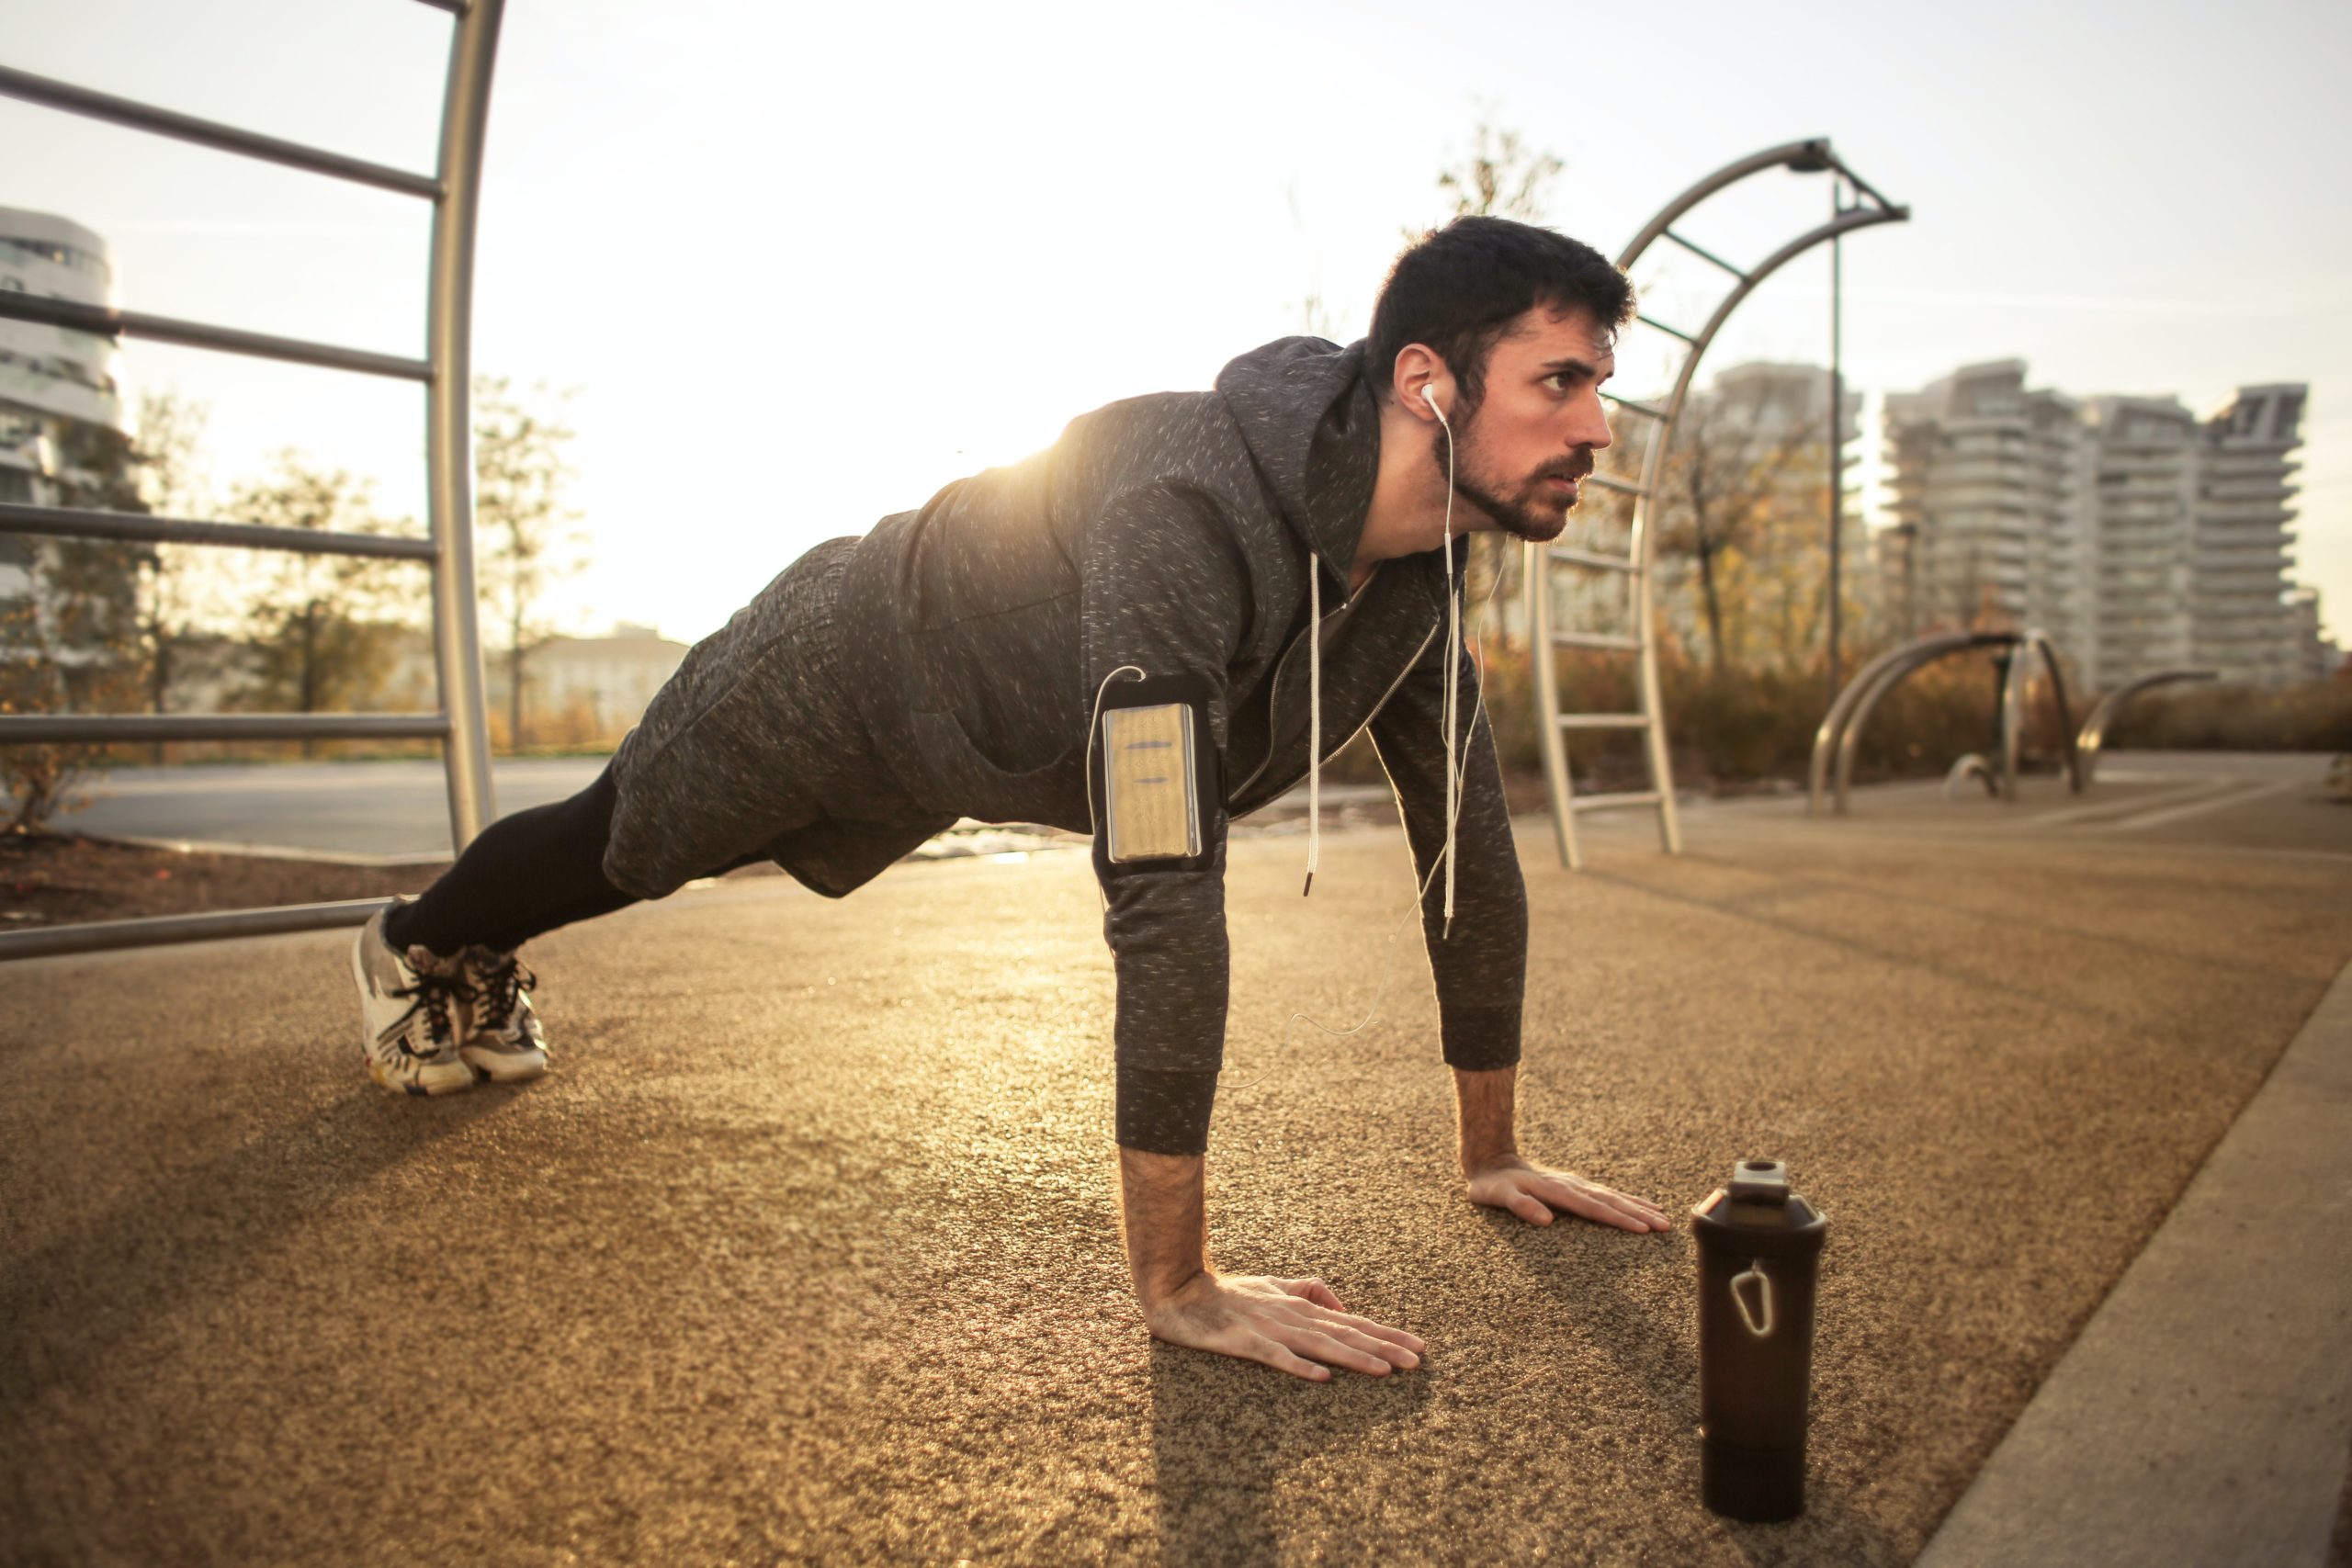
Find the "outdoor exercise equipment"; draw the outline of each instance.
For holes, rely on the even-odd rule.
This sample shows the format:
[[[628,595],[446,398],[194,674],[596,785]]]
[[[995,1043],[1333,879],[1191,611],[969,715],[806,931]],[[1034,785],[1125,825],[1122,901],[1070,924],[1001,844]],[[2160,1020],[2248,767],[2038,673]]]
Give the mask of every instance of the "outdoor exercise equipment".
[[[1790,1188],[1787,1167],[1775,1159],[1741,1160],[1729,1182],[1692,1210],[1698,1248],[1702,1501],[1713,1511],[1744,1521],[1790,1519],[1802,1511],[1817,1271],[1828,1221]]]
[[[1532,544],[1524,546],[1522,572],[1538,725],[1559,852],[1564,865],[1576,870],[1581,863],[1576,828],[1577,813],[1628,806],[1654,807],[1665,852],[1679,853],[1680,843],[1657,663],[1655,608],[1649,588],[1655,548],[1655,506],[1668,446],[1699,363],[1732,312],[1769,276],[1799,254],[1860,228],[1908,220],[1909,208],[1890,202],[1839,159],[1826,138],[1770,148],[1726,165],[1689,188],[1653,217],[1617,259],[1619,269],[1629,272],[1653,243],[1663,238],[1736,280],[1702,327],[1691,333],[1641,313],[1636,323],[1684,344],[1676,378],[1662,403],[1603,394],[1625,414],[1654,423],[1638,478],[1597,469],[1585,482],[1597,489],[1630,495],[1634,501],[1627,554]],[[1707,198],[1758,173],[1775,169],[1834,175],[1832,220],[1794,238],[1752,267],[1743,269],[1685,237],[1674,226]],[[1565,730],[1635,729],[1644,733],[1651,787],[1644,790],[1577,795],[1567,764]],[[1555,658],[1561,649],[1596,649],[1636,655],[1640,706],[1632,712],[1563,712]],[[1552,569],[1556,566],[1619,575],[1629,583],[1635,630],[1632,637],[1554,627]]]
[[[429,539],[408,539],[0,502],[0,533],[388,558],[430,565],[439,712],[357,715],[0,716],[0,744],[434,738],[444,743],[453,851],[461,851],[493,817],[482,667],[477,626],[469,414],[471,287],[482,152],[492,70],[504,0],[417,0],[455,17],[435,175],[379,165],[0,66],[0,95],[158,135],[433,202],[425,358],[413,359],[15,292],[0,292],[0,317],[110,337],[126,336],[415,382],[425,388]],[[370,899],[181,916],[0,933],[0,959],[363,924],[385,900]]]
[[[1959,759],[1946,779],[1946,798],[1955,797],[1958,784],[1968,776],[1984,777],[1996,798],[2015,802],[2030,680],[2037,653],[2047,678],[2072,794],[2088,789],[2106,731],[2124,705],[2142,692],[2163,683],[2216,679],[2213,671],[2180,670],[2154,672],[2107,693],[2077,732],[2073,722],[2057,650],[2046,634],[2030,627],[2023,631],[1984,631],[1930,634],[1890,650],[1870,663],[1837,695],[1817,730],[1809,770],[1809,814],[1820,816],[1826,794],[1836,815],[1847,815],[1852,774],[1866,721],[1880,700],[1912,673],[1948,656],[1978,649],[2007,649],[1999,715],[2000,739],[1997,768],[1974,753]]]

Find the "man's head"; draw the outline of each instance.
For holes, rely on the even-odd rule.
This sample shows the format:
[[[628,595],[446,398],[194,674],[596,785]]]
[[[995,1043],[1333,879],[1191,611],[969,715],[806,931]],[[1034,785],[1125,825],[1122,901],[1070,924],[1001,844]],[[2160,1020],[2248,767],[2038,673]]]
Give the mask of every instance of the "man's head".
[[[1525,539],[1556,538],[1577,497],[1576,480],[1592,469],[1592,453],[1611,439],[1597,388],[1612,373],[1614,332],[1633,312],[1631,284],[1597,251],[1553,231],[1502,219],[1470,216],[1424,237],[1398,256],[1376,305],[1364,365],[1384,407],[1398,406],[1430,427],[1432,457],[1442,477],[1447,462],[1447,438],[1424,393],[1451,424],[1455,490],[1498,527]]]

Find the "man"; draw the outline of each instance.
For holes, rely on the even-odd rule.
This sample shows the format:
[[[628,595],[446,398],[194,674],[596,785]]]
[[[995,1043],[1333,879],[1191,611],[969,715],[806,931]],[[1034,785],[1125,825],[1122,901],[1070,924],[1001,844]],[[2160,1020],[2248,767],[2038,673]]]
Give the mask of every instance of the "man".
[[[1419,1364],[1419,1338],[1348,1312],[1319,1280],[1223,1276],[1207,1261],[1202,1173],[1228,998],[1223,878],[1226,820],[1283,795],[1367,725],[1396,790],[1423,888],[1424,929],[1457,1096],[1465,1195],[1542,1224],[1560,1210],[1638,1233],[1668,1228],[1659,1208],[1518,1156],[1513,1111],[1526,953],[1526,899],[1475,673],[1451,626],[1471,530],[1554,539],[1609,433],[1599,394],[1632,300],[1627,281],[1593,250],[1543,229],[1473,217],[1408,247],[1385,284],[1366,344],[1288,338],[1233,360],[1211,392],[1138,397],[1079,418],[1046,453],[949,485],[922,508],[812,549],[688,657],[589,791],[493,824],[429,891],[370,923],[356,950],[371,1073],[387,1089],[431,1094],[543,1072],[546,1044],[514,949],[537,933],[763,857],[827,896],[843,896],[961,817],[1042,822],[1091,832],[1117,979],[1115,1116],[1127,1256],[1154,1335],[1323,1380],[1335,1365],[1377,1375]]]

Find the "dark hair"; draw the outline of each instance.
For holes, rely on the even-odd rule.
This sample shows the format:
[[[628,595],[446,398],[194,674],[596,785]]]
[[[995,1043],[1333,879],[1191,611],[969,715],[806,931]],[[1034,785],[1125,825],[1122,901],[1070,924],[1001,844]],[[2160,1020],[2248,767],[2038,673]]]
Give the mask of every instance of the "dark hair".
[[[1464,216],[1424,235],[1397,255],[1375,305],[1363,367],[1378,397],[1391,397],[1396,357],[1408,344],[1425,344],[1442,358],[1457,382],[1460,410],[1474,411],[1483,397],[1483,376],[1489,353],[1510,324],[1539,303],[1558,310],[1582,309],[1609,332],[1623,324],[1634,310],[1631,282],[1598,251],[1553,231],[1494,216]]]

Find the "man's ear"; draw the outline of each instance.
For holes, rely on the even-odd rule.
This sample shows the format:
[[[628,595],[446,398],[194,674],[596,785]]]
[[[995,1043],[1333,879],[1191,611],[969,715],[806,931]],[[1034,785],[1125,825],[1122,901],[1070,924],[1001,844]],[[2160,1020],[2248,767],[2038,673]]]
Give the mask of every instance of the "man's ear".
[[[1431,424],[1437,423],[1437,414],[1424,396],[1425,390],[1435,398],[1436,409],[1446,411],[1449,418],[1455,396],[1454,381],[1442,358],[1432,349],[1422,344],[1408,344],[1399,351],[1392,373],[1392,390],[1398,403],[1411,415]]]

